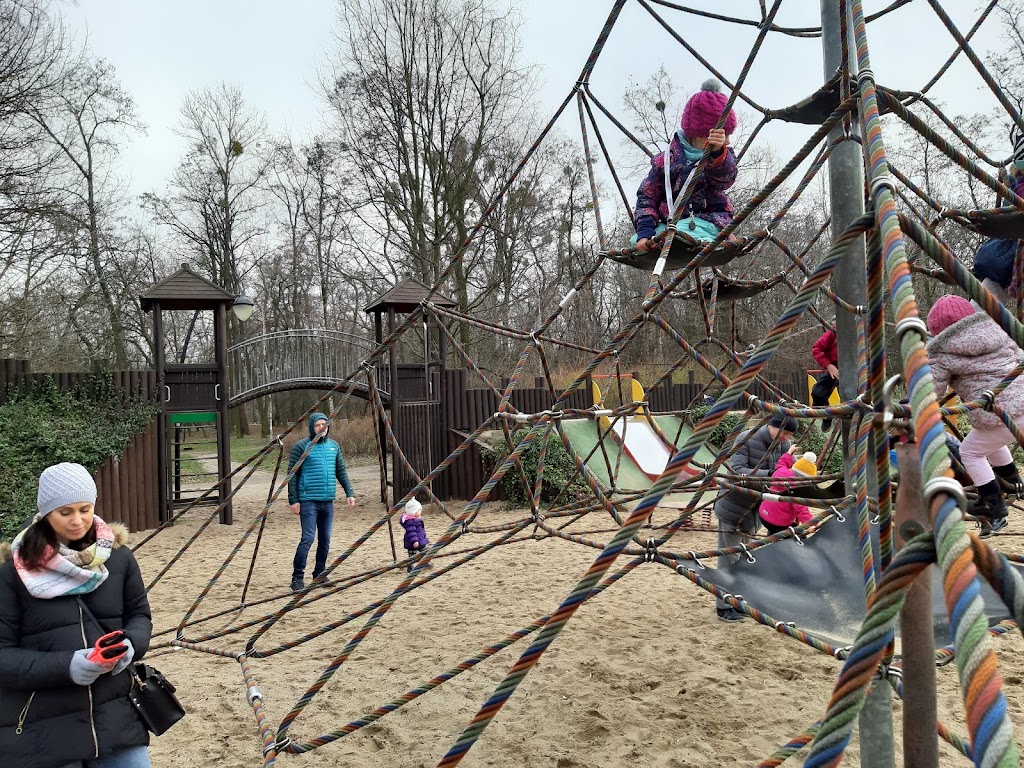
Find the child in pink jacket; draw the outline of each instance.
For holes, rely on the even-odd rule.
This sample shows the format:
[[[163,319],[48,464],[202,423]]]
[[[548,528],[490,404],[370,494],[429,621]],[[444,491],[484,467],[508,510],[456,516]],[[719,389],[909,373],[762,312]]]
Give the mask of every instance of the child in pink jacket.
[[[982,398],[984,391],[992,389],[1016,367],[1024,353],[986,313],[976,311],[967,299],[952,294],[938,299],[927,316],[927,325],[932,338],[926,346],[937,396],[941,397],[949,385],[964,402]],[[981,525],[981,536],[985,537],[1006,526],[1007,511],[999,481],[1003,480],[1018,495],[1024,487],[1008,446],[1015,441],[1012,434],[994,413],[977,409],[968,414],[972,428],[963,441],[960,450],[963,464],[977,488],[979,500],[972,512]],[[1024,428],[1024,376],[1020,376],[999,394],[994,401],[1020,426]]]
[[[784,500],[766,498],[760,505],[760,517],[763,524],[770,534],[778,533],[794,525],[806,523],[812,519],[813,515],[807,506]],[[782,479],[807,478],[817,476],[816,455],[810,451],[797,458],[793,453],[784,453],[779,459],[772,477]],[[795,485],[791,483],[776,483],[769,488],[771,494],[788,493]]]

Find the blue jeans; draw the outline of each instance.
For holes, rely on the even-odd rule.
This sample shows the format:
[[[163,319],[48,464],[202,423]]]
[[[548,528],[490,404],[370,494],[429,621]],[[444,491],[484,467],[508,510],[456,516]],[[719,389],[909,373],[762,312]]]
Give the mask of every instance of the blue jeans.
[[[151,768],[151,763],[147,746],[138,746],[123,749],[97,758],[89,759],[64,766],[61,768]]]
[[[308,555],[315,536],[317,541],[313,577],[316,578],[326,567],[330,546],[334,508],[334,501],[301,501],[300,509],[301,538],[294,557],[292,580],[304,578]]]

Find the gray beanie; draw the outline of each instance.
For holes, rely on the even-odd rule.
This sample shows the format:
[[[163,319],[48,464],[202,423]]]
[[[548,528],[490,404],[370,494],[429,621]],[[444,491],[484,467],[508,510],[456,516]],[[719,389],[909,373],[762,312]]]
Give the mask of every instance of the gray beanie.
[[[95,504],[97,497],[97,490],[94,480],[86,468],[79,464],[66,462],[50,466],[41,473],[38,485],[37,505],[39,517],[43,517],[58,508],[67,505],[85,502]]]

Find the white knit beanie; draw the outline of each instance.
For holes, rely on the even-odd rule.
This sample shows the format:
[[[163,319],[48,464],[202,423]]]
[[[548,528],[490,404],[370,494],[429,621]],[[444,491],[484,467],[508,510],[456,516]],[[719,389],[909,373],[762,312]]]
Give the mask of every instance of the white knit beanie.
[[[79,464],[66,462],[50,466],[41,473],[38,484],[37,505],[39,517],[43,517],[58,508],[67,505],[85,502],[95,504],[97,497],[97,490],[94,480],[86,468]]]
[[[404,512],[408,514],[416,514],[422,512],[422,507],[420,503],[416,498],[411,498],[404,506]]]

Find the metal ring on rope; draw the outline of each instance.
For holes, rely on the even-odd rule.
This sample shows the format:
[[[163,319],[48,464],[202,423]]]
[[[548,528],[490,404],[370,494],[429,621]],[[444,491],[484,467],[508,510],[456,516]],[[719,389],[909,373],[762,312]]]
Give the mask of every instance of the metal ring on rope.
[[[874,196],[876,193],[879,187],[887,187],[891,193],[895,193],[896,188],[892,176],[889,174],[880,174],[871,180],[869,187],[869,195]]]
[[[968,508],[968,502],[963,488],[961,484],[950,477],[941,476],[933,478],[926,482],[923,491],[923,497],[926,508],[934,496],[943,491],[953,497],[962,511],[966,512]]]
[[[687,552],[690,557],[701,570],[707,569],[705,567],[697,556],[695,552],[691,550]]]
[[[894,329],[894,333],[897,345],[902,344],[902,337],[911,330],[915,330],[920,334],[922,341],[928,338],[927,325],[918,315],[904,318],[897,322]]]
[[[644,555],[645,562],[655,562],[657,558],[656,540],[653,538],[647,538],[646,547]]]
[[[993,390],[989,389],[982,390],[981,397],[980,397],[984,402],[982,409],[988,411],[992,411],[995,403],[994,403],[996,396]]]
[[[865,80],[869,80],[874,84],[874,78],[873,71],[869,68],[865,67],[858,72],[857,79],[858,87],[863,87]]]
[[[291,737],[287,737],[280,742],[276,742],[264,748],[263,752],[264,756],[268,755],[272,751],[276,751],[279,753],[283,752],[292,742]]]

